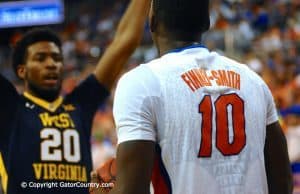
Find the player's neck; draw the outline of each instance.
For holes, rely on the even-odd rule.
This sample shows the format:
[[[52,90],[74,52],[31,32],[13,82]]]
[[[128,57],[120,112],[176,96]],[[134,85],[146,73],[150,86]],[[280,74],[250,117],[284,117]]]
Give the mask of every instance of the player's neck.
[[[49,102],[53,102],[54,101],[59,97],[60,89],[56,90],[45,90],[35,86],[34,84],[26,84],[25,88],[25,92],[26,92],[36,97],[44,100]]]
[[[172,50],[176,49],[181,48],[195,44],[200,44],[194,41],[177,41],[171,40],[167,38],[162,37],[158,37],[157,40],[157,46],[159,54],[159,56],[161,56],[171,51]]]

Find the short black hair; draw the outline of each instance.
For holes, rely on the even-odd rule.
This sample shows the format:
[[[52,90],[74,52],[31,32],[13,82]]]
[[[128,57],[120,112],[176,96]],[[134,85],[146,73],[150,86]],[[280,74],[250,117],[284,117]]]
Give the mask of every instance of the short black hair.
[[[164,25],[165,28],[178,39],[185,41],[190,41],[190,40],[194,41],[195,37],[199,36],[202,33],[208,30],[210,25],[209,10],[209,0],[153,0],[153,9],[156,20]]]
[[[17,71],[17,67],[21,64],[27,63],[26,62],[27,52],[27,48],[31,45],[38,42],[43,41],[47,41],[55,43],[59,48],[61,50],[62,43],[58,35],[50,29],[48,28],[36,28],[27,32],[16,44],[13,50],[12,57],[12,63],[13,69],[17,77],[18,77]]]

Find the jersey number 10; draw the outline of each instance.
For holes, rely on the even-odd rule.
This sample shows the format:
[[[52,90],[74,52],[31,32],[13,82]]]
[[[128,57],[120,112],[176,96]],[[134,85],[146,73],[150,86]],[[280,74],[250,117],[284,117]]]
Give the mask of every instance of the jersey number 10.
[[[225,156],[236,155],[240,153],[244,147],[246,143],[245,124],[244,105],[244,101],[236,94],[229,94],[225,95],[221,95],[212,105],[212,100],[210,95],[206,95],[201,102],[199,106],[199,111],[202,115],[201,136],[200,151],[199,149],[198,157],[211,157],[212,151],[212,132],[213,122],[215,122],[216,130],[216,148]],[[232,126],[233,136],[232,141],[230,141],[229,133],[229,129],[228,116],[229,118],[228,109],[230,105],[231,107]],[[215,109],[215,119],[213,119],[213,105]]]

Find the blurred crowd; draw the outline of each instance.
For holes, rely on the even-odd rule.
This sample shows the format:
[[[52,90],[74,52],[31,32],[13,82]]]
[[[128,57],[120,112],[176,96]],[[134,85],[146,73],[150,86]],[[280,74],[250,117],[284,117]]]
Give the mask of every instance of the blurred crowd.
[[[300,162],[300,58],[300,0],[212,0],[211,5],[211,30],[205,34],[200,41],[209,49],[233,58],[247,65],[263,77],[273,93],[281,120],[288,138],[291,162]],[[126,7],[128,0],[65,0],[66,17],[64,24],[49,26],[59,33],[63,41],[63,52],[65,59],[65,81],[63,85],[63,93],[69,93],[78,82],[92,71],[105,49],[112,39],[119,20]],[[94,120],[92,144],[93,142],[93,149],[94,163],[96,167],[107,158],[115,154],[116,138],[112,114],[113,93],[105,106],[100,107]],[[1,40],[0,45],[0,72],[14,83],[21,93],[22,85],[13,72],[10,65],[10,59],[11,49],[15,43],[28,28],[18,28],[14,29],[0,29]],[[157,52],[152,43],[150,34],[146,24],[143,41],[128,63],[124,72],[129,70],[143,62],[151,60],[157,56]]]

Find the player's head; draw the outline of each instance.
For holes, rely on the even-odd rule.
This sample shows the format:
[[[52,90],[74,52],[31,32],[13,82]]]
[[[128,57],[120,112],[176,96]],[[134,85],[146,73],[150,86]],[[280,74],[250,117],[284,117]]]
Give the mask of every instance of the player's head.
[[[24,80],[26,89],[36,95],[49,101],[54,100],[59,94],[61,86],[62,78],[62,73],[63,63],[61,47],[62,43],[58,36],[53,32],[46,28],[40,28],[38,29],[34,29],[26,33],[17,43],[14,49],[12,57],[12,62],[14,70],[17,76],[23,80]]]
[[[209,14],[209,0],[152,0],[151,10],[149,15],[151,32],[153,33],[154,40],[156,36],[163,36],[167,38],[172,40],[183,41],[198,41],[202,33],[208,30],[210,25]]]

